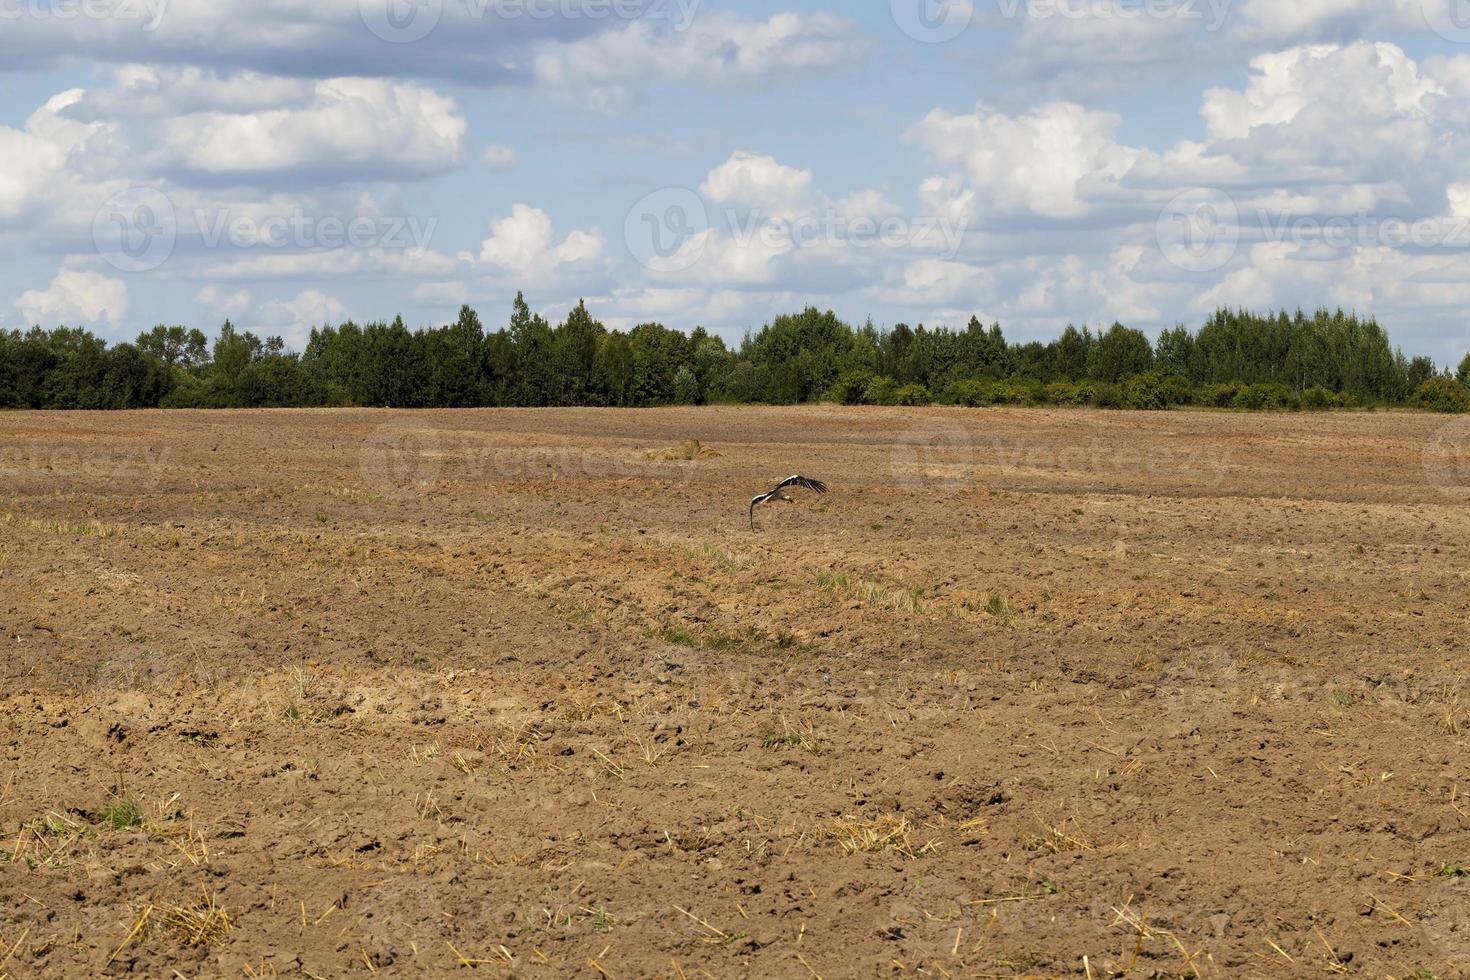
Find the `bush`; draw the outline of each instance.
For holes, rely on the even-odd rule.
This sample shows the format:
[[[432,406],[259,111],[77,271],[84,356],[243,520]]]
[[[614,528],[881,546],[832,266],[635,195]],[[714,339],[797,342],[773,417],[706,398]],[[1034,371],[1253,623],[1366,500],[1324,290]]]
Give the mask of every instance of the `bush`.
[[[898,387],[892,379],[879,376],[874,376],[864,392],[862,404],[889,406],[896,404],[896,399]]]
[[[971,408],[987,406],[993,403],[990,385],[986,382],[975,380],[962,380],[953,382],[946,386],[941,395],[942,404]]]
[[[860,369],[848,371],[841,375],[828,391],[826,395],[826,400],[845,405],[858,405],[865,404],[865,398],[870,387],[877,378],[873,372]]]
[[[1452,378],[1440,376],[1425,381],[1416,391],[1413,397],[1413,404],[1417,407],[1429,411],[1445,413],[1464,413],[1470,410],[1470,392],[1458,381]]]
[[[1302,406],[1308,410],[1317,411],[1323,411],[1338,407],[1339,403],[1339,395],[1319,386],[1315,386],[1306,390],[1302,396]]]
[[[1284,385],[1271,383],[1246,386],[1240,390],[1235,399],[1234,407],[1249,410],[1258,411],[1300,410],[1301,403],[1294,393]]]
[[[1131,377],[1124,383],[1121,395],[1124,406],[1131,409],[1146,410],[1164,410],[1176,405],[1187,404],[1193,399],[1187,382],[1174,375],[1164,375],[1159,372],[1145,372]]]
[[[1085,403],[1095,408],[1114,409],[1123,407],[1121,390],[1116,385],[1105,383],[1088,381],[1081,384],[1078,389],[1079,397],[1085,399]]]
[[[1042,399],[1042,387],[1039,382],[1024,380],[1013,380],[995,384],[992,389],[992,397],[995,403],[1002,405],[1029,406],[1038,404]]]
[[[1042,399],[1046,404],[1057,405],[1076,405],[1085,404],[1085,400],[1080,394],[1078,386],[1070,382],[1061,381],[1047,384],[1043,390]]]
[[[160,408],[197,408],[206,407],[206,386],[199,378],[181,368],[176,367],[172,368],[174,376],[173,385],[160,401]]]
[[[932,395],[926,387],[920,384],[908,384],[898,389],[894,395],[894,403],[903,406],[926,406],[933,403]]]
[[[1234,407],[1244,385],[1238,381],[1232,381],[1227,383],[1212,385],[1205,389],[1200,403],[1209,407],[1226,408]]]

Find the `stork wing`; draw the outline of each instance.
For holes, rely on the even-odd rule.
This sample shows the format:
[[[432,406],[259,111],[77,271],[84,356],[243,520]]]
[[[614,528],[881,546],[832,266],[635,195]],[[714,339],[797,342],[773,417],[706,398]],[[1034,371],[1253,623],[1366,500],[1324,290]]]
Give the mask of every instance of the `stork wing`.
[[[776,491],[790,487],[797,487],[812,491],[820,495],[828,492],[828,488],[825,483],[798,475],[793,475],[777,486]]]

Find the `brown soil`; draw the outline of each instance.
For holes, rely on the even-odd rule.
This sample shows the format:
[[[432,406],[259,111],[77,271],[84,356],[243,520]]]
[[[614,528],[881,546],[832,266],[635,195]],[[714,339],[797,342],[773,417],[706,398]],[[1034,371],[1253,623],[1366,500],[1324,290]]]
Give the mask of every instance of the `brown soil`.
[[[295,976],[484,974],[549,977],[1470,976],[1470,716],[1467,429],[1419,414],[1280,416],[811,409],[791,410],[0,414],[0,976]],[[761,509],[751,532],[746,502],[796,470],[831,483],[831,495]],[[649,459],[695,438],[720,456]]]

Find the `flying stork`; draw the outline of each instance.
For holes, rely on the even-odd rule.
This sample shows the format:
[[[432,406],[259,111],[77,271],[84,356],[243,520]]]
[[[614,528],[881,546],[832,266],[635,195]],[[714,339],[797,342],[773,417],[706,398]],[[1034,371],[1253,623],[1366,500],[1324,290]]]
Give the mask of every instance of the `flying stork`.
[[[752,499],[750,506],[750,515],[751,531],[755,530],[754,515],[757,506],[774,501],[795,502],[793,498],[786,493],[787,488],[799,488],[812,491],[819,495],[827,493],[829,489],[825,483],[799,475],[793,475],[782,482],[773,490],[768,493],[759,495]]]

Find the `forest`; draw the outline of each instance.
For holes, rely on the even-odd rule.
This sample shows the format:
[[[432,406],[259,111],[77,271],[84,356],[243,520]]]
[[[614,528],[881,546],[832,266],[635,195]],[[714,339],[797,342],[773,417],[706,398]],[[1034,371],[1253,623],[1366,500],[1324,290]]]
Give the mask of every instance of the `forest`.
[[[110,344],[82,327],[0,332],[0,409],[84,409],[357,406],[369,407],[614,406],[835,402],[854,405],[1087,405],[1104,408],[1159,409],[1188,405],[1237,409],[1316,410],[1405,406],[1445,412],[1470,412],[1470,354],[1453,370],[1439,368],[1429,357],[1406,358],[1376,320],[1341,311],[1257,313],[1220,309],[1195,331],[1179,325],[1156,339],[1117,323],[1100,331],[1069,326],[1052,342],[1008,342],[999,326],[972,318],[965,329],[855,326],[816,308],[775,318],[733,347],[701,327],[687,333],[649,322],[625,332],[604,327],[581,302],[555,326],[517,295],[507,325],[490,331],[468,305],[449,326],[413,330],[401,320],[315,328],[302,351],[291,351],[279,337],[261,338],[226,321],[212,340],[198,329],[159,325],[130,343]]]

